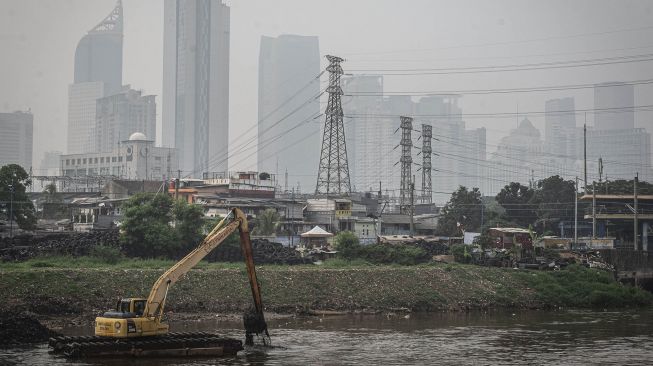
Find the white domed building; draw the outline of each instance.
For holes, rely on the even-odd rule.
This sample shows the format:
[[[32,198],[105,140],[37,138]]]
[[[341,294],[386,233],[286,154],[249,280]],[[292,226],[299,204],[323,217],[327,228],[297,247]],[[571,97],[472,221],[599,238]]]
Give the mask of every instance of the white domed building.
[[[61,175],[72,177],[95,177],[102,176],[113,179],[159,181],[173,177],[176,173],[179,165],[176,149],[170,148],[156,147],[154,141],[141,132],[134,132],[130,136],[111,152],[62,155],[60,161]]]

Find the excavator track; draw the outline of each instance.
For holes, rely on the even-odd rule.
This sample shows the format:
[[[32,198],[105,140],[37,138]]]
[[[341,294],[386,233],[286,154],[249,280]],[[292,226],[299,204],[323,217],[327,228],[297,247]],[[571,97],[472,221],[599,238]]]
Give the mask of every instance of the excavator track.
[[[111,338],[96,336],[62,336],[50,338],[49,343],[50,352],[70,359],[94,357],[176,357],[199,356],[227,356],[234,355],[243,348],[241,340],[222,337],[216,334],[201,332],[178,332],[159,336],[135,338]]]

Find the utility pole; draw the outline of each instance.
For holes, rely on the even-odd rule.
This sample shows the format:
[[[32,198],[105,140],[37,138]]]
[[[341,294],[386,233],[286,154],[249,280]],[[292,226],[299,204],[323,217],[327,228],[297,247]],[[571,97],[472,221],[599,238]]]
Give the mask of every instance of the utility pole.
[[[351,191],[350,178],[349,174],[341,98],[343,93],[340,83],[341,76],[344,72],[340,64],[344,59],[336,56],[327,55],[326,57],[330,63],[326,70],[329,72],[329,85],[326,90],[329,95],[327,106],[325,112],[325,123],[323,135],[315,194],[349,194]]]
[[[15,190],[15,187],[13,183],[9,185],[10,195],[10,211],[9,215],[10,227],[10,238],[13,245],[13,198]]]
[[[584,190],[586,194],[587,192],[587,138],[586,117],[586,112],[585,114],[585,121],[583,129],[584,133]]]
[[[592,203],[592,239],[596,239],[596,189],[595,182],[593,182]]]
[[[180,180],[181,170],[178,170],[178,175],[175,184],[175,199],[178,199],[179,197],[179,190]]]
[[[577,245],[578,239],[578,183],[579,181],[577,176],[576,175],[575,182],[575,197],[574,195],[575,201],[575,207],[574,226],[574,244]]]
[[[634,179],[634,250],[639,250],[638,243],[638,173],[637,173]]]

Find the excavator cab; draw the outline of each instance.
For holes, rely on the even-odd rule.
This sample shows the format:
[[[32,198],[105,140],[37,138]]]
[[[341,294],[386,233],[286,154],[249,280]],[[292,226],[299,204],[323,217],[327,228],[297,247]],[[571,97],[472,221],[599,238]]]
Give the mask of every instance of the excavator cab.
[[[132,317],[141,317],[144,311],[147,299],[139,298],[123,298],[125,299],[118,300],[115,311],[109,311],[104,313],[104,317],[113,317],[117,318]]]

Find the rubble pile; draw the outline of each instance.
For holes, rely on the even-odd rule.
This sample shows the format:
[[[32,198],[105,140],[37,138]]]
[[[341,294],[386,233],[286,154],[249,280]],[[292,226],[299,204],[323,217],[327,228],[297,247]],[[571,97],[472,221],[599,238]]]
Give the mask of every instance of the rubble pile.
[[[57,335],[45,327],[36,318],[24,313],[17,313],[9,311],[4,311],[0,313],[0,346],[6,346],[29,343],[35,343],[47,341],[50,336]]]
[[[99,231],[87,233],[49,233],[46,235],[27,235],[13,238],[13,244],[12,246],[9,238],[3,238],[0,247],[0,261],[24,261],[35,257],[47,255],[61,255],[74,257],[88,255],[92,247],[100,245],[119,248],[119,234],[117,230]]]
[[[313,263],[311,259],[301,257],[300,253],[293,248],[283,246],[281,243],[272,242],[265,239],[252,239],[253,256],[255,264],[280,264],[287,265],[308,264]],[[229,262],[242,262],[243,258],[241,249],[239,245],[225,245],[217,248],[209,257],[210,261]]]
[[[439,242],[427,241],[421,239],[417,241],[408,245],[414,246],[423,249],[427,254],[431,256],[440,255],[444,255],[449,254],[449,247],[447,244]]]
[[[283,264],[287,265],[308,264],[312,263],[311,259],[301,257],[300,253],[293,248],[283,246],[281,243],[277,243],[262,239],[252,240],[254,259],[255,263],[268,264]]]

